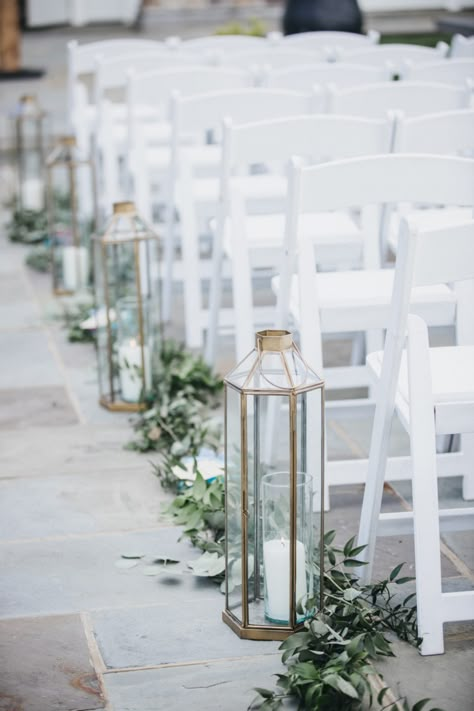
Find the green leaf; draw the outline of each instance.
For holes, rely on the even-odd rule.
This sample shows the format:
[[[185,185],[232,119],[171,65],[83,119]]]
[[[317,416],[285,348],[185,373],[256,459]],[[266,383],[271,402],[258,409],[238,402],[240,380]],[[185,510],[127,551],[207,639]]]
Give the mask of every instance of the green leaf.
[[[414,580],[415,580],[415,578],[410,576],[405,577],[399,578],[395,580],[395,583],[399,585],[404,584],[405,584]]]
[[[359,695],[357,691],[350,682],[349,682],[339,675],[337,678],[337,685],[340,691],[344,694],[354,699],[359,699]]]
[[[125,559],[139,559],[143,558],[145,554],[141,553],[129,552],[125,553],[121,553],[121,557]]]
[[[426,698],[417,702],[413,707],[412,711],[420,711],[429,703],[431,699],[430,698]]]
[[[397,565],[391,572],[389,576],[389,580],[392,581],[396,578],[404,565],[404,563],[400,563],[402,564]]]
[[[271,691],[264,688],[258,687],[254,687],[254,689],[258,694],[264,698],[273,698],[274,694],[275,693]]]

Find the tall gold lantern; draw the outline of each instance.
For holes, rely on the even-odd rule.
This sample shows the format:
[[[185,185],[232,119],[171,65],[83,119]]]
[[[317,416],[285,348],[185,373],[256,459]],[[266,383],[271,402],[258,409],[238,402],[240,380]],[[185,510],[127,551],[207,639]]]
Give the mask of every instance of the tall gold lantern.
[[[261,640],[282,640],[299,628],[305,620],[304,603],[315,609],[322,608],[322,584],[323,558],[321,544],[319,559],[314,560],[314,544],[319,545],[323,535],[324,422],[324,383],[304,361],[288,331],[267,330],[256,334],[256,348],[225,378],[226,531],[226,601],[222,619],[242,638]]]
[[[79,150],[74,136],[62,136],[46,161],[48,227],[52,248],[52,259],[53,291],[57,294],[72,294],[88,287],[91,281],[91,237],[97,222],[96,196],[94,167],[92,161],[85,158]]]
[[[94,274],[96,298],[96,338],[99,372],[100,404],[112,411],[138,411],[143,408],[144,396],[151,385],[152,364],[160,342],[158,244],[158,237],[139,216],[133,202],[114,203],[113,213],[102,236],[94,238]]]
[[[45,206],[44,166],[45,154],[45,129],[46,113],[41,109],[35,96],[31,95],[23,95],[10,116],[13,123],[15,143],[17,174],[17,193],[16,197],[18,210],[42,211]]]

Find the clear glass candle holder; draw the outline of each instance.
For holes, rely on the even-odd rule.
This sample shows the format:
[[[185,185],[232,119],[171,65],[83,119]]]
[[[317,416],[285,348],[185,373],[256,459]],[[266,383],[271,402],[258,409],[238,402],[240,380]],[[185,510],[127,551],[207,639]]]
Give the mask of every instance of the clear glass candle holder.
[[[265,475],[262,479],[262,497],[263,567],[265,618],[275,624],[289,625],[292,589],[296,589],[296,605],[301,606],[313,593],[313,569],[312,560],[313,550],[312,505],[313,497],[312,476],[301,472],[296,472],[296,499],[294,503],[295,509],[296,537],[293,536],[295,569],[294,568],[295,582],[293,586],[292,575],[290,496],[290,472],[279,471]],[[298,613],[297,622],[303,621],[306,615]]]

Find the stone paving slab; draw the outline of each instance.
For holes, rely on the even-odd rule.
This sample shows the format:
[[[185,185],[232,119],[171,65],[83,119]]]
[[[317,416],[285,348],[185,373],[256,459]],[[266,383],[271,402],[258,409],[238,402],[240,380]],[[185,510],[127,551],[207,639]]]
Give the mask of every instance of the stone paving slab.
[[[48,341],[45,333],[41,331],[0,331],[0,389],[9,389],[13,386],[17,388],[28,388],[63,385],[63,379],[56,362],[49,348]]]
[[[151,472],[150,462],[155,455],[151,454],[142,454],[124,449],[124,445],[131,439],[132,431],[129,426],[116,423],[112,425],[77,425],[73,427],[67,426],[29,427],[27,437],[22,430],[3,430],[0,434],[0,477],[22,477],[75,474],[82,474],[86,477],[95,473],[129,469]],[[6,391],[0,394],[1,401]]]
[[[25,434],[25,430],[39,425],[45,435],[45,427],[77,424],[78,420],[77,415],[72,406],[71,401],[65,389],[61,386],[56,386],[2,389],[0,393],[0,426],[1,430],[17,428],[16,435],[22,438],[24,443],[29,438]],[[3,458],[3,452],[0,452],[0,463]],[[5,474],[0,469],[0,478]],[[25,468],[27,469],[30,463],[27,463]]]
[[[376,667],[396,695],[407,695],[410,706],[420,699],[430,697],[433,702],[426,708],[438,707],[444,711],[472,711],[472,702],[474,695],[474,644],[474,625],[470,625],[471,634],[465,634],[468,624],[463,623],[464,634],[450,637],[446,632],[451,625],[445,625],[445,655],[427,656],[422,657],[417,650],[398,640],[394,640],[393,646],[396,656],[378,663]]]
[[[15,540],[62,535],[138,529],[158,526],[162,504],[171,499],[163,491],[157,479],[150,471],[149,464],[143,460],[143,471],[102,471],[92,465],[87,475],[53,476],[41,478],[0,480],[0,540],[6,541],[14,536]]]
[[[335,541],[339,545],[345,544],[350,538],[358,533],[360,514],[363,496],[363,485],[354,486],[340,486],[331,488],[331,510],[325,513],[325,531],[335,530],[337,535]],[[415,559],[413,538],[410,534],[402,536],[396,536],[378,537],[376,547],[373,572],[373,580],[379,580],[388,576],[392,569],[402,562],[405,563],[405,575],[410,576],[415,575]],[[386,489],[383,496],[382,507],[383,512],[393,512],[401,510],[399,499]],[[446,556],[442,556],[442,574],[446,577],[459,576],[459,571]]]
[[[38,618],[26,618],[0,622],[0,709],[7,711],[89,711],[105,708],[100,696],[98,681],[89,661],[89,652],[80,617],[73,615]]]
[[[224,596],[214,584],[210,590],[191,601],[179,603],[175,598],[173,604],[129,609],[100,611],[92,614],[92,622],[102,656],[108,668],[136,667],[212,660],[275,653],[280,643],[242,640],[222,621],[221,614],[225,604]]]
[[[256,695],[252,687],[261,686],[272,689],[276,681],[272,675],[281,672],[283,668],[279,661],[279,654],[235,660],[159,669],[105,674],[104,680],[108,696],[115,711],[182,711],[186,709],[193,711],[245,711]]]
[[[41,318],[38,310],[31,301],[31,297],[26,291],[25,285],[17,273],[13,273],[2,274],[0,285],[0,329],[19,329],[34,328],[39,326]]]
[[[19,542],[0,542],[0,568],[2,572],[2,584],[0,588],[0,615],[5,618],[59,614],[142,605],[165,604],[171,609],[178,609],[183,604],[194,604],[197,591],[216,594],[215,585],[206,580],[197,579],[190,575],[175,576],[168,586],[159,581],[159,577],[147,577],[142,572],[145,562],[131,569],[119,569],[114,565],[123,553],[143,553],[149,560],[159,555],[185,561],[191,560],[200,554],[187,544],[176,542],[181,532],[177,527],[143,531],[74,536],[59,536],[43,539],[30,539]]]

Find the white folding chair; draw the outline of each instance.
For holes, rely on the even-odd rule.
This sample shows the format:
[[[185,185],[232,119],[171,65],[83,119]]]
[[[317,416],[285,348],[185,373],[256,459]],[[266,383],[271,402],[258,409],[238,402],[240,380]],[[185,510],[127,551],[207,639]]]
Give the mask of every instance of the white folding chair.
[[[226,65],[233,66],[245,67],[252,70],[255,75],[257,84],[263,84],[266,73],[273,68],[284,68],[308,64],[315,61],[324,59],[323,55],[319,55],[314,52],[310,52],[296,49],[290,49],[270,46],[267,44],[264,48],[239,52],[234,52],[221,59],[221,63]]]
[[[175,205],[179,214],[182,245],[182,256],[185,316],[186,343],[190,347],[202,347],[201,276],[199,253],[199,233],[198,222],[203,223],[216,215],[219,192],[218,175],[199,178],[196,174],[197,164],[192,155],[180,148],[181,136],[192,130],[200,130],[204,137],[211,131],[218,140],[224,117],[229,116],[237,123],[308,113],[312,110],[313,95],[281,90],[258,89],[221,92],[174,98],[172,121],[173,131],[172,154],[168,184],[170,191],[167,205]],[[280,176],[254,175],[249,188],[257,200],[281,198],[285,184]],[[171,291],[173,272],[174,235],[171,224],[167,227],[165,245],[164,308],[165,314],[171,302]],[[220,158],[220,146],[215,144],[203,148],[218,149]]]
[[[474,157],[474,109],[462,109],[457,111],[451,111],[412,117],[407,117],[400,114],[396,116],[394,148],[394,153],[416,153]],[[419,229],[429,229],[445,225],[453,225],[471,218],[472,210],[468,207],[442,207],[425,205],[418,207],[399,205],[397,209],[388,211],[385,216],[386,222],[384,241],[394,254],[396,252],[401,216],[409,217],[411,223],[415,223]]]
[[[376,67],[360,66],[353,64],[322,62],[267,71],[263,81],[264,86],[276,88],[288,88],[301,91],[309,91],[315,85],[325,87],[330,84],[340,88],[347,88],[359,85],[364,85],[373,82],[382,82],[390,79],[390,73],[385,66]]]
[[[248,214],[249,203],[241,193],[242,178],[253,164],[265,164],[278,167],[284,175],[291,157],[297,155],[310,162],[325,161],[364,155],[384,153],[391,149],[393,122],[387,119],[373,119],[320,115],[278,119],[234,126],[231,120],[225,120],[221,174],[220,202],[213,244],[213,263],[206,354],[208,362],[215,362],[219,324],[234,325],[236,361],[240,361],[251,346],[252,332],[249,323],[271,325],[274,319],[274,307],[257,308],[253,303],[252,266],[271,268],[279,267],[284,240],[284,204],[279,213],[265,214]],[[338,213],[324,213],[307,215],[301,227],[303,237],[316,240],[319,263],[328,268],[351,264],[359,266],[363,260],[363,237],[356,219],[346,211]],[[222,272],[222,257],[230,261],[233,297],[233,309],[221,310]]]
[[[425,64],[416,64],[407,60],[403,72],[404,78],[415,81],[435,81],[439,83],[462,86],[466,86],[466,82],[470,81],[471,87],[474,80],[474,58],[465,58],[461,59],[445,59],[434,62],[429,62]]]
[[[389,65],[394,76],[403,77],[403,73],[407,60],[415,64],[424,63],[441,59],[447,56],[450,47],[445,42],[441,42],[434,48],[423,46],[407,44],[388,44],[378,45],[372,48],[345,52],[340,55],[339,59],[347,63],[353,62],[360,65],[379,66],[384,63]]]
[[[327,334],[350,334],[375,330],[379,332],[387,327],[391,304],[394,269],[369,269],[320,273],[315,268],[314,245],[307,240],[296,240],[300,220],[304,214],[359,206],[368,250],[378,250],[381,207],[386,203],[411,202],[445,205],[473,206],[474,202],[474,161],[464,158],[405,154],[368,157],[313,166],[293,165],[289,188],[286,234],[286,251],[278,291],[277,314],[277,328],[286,327],[289,314],[299,328],[301,346],[307,360],[322,373],[328,390],[371,385],[367,368],[363,365],[323,368],[322,349],[323,337]],[[413,291],[412,307],[431,325],[453,325],[458,295],[445,285]],[[327,485],[365,482],[368,462],[362,458],[346,461],[329,461]],[[327,408],[332,416],[348,414],[348,408],[363,405],[368,412],[372,412],[374,400],[358,399],[327,402]],[[410,462],[408,457],[393,457],[388,462],[388,480],[407,479],[410,475]],[[458,329],[469,329],[469,313],[457,313]],[[449,471],[450,461],[440,459],[445,471]],[[291,278],[296,263],[297,275]],[[369,340],[367,351],[374,350]]]
[[[376,117],[381,117],[388,111],[403,111],[407,116],[411,116],[465,108],[469,106],[470,92],[465,88],[425,82],[397,81],[374,84],[346,89],[339,89],[329,86],[328,91],[328,109],[331,113],[357,116]]]
[[[128,167],[135,200],[141,211],[149,220],[153,220],[153,207],[152,190],[155,185],[161,186],[170,171],[171,143],[171,131],[169,117],[169,104],[172,93],[177,92],[183,96],[198,93],[245,87],[251,84],[252,78],[250,73],[231,68],[209,67],[197,65],[189,68],[185,67],[174,70],[156,70],[139,73],[129,72],[127,91],[128,131]],[[216,166],[220,155],[214,150],[203,151],[197,146],[197,157]],[[171,193],[162,199],[167,201],[167,220],[172,225],[172,204],[173,197]],[[188,143],[193,143],[193,134],[199,133],[199,141],[202,140],[199,128],[195,130],[191,127],[186,139]],[[143,121],[143,113],[149,111],[154,117],[153,121]],[[163,315],[166,321],[169,317],[168,305],[163,304]]]
[[[474,592],[442,592],[439,530],[457,530],[474,525],[474,507],[438,510],[437,477],[443,475],[436,452],[436,436],[462,433],[460,451],[443,457],[453,459],[456,472],[463,475],[464,497],[474,498],[474,328],[472,318],[474,299],[474,220],[463,225],[424,232],[411,231],[405,221],[402,225],[394,284],[393,302],[384,352],[369,354],[368,365],[378,382],[378,394],[369,459],[369,466],[360,523],[359,543],[368,545],[360,557],[370,564],[361,569],[362,580],[370,579],[377,535],[395,535],[414,531],[418,627],[423,640],[421,654],[439,654],[444,652],[443,622],[474,619]],[[463,345],[429,348],[427,325],[417,316],[408,316],[412,296],[415,289],[427,289],[441,282],[458,283],[465,299],[459,299],[457,309],[466,311],[471,324],[469,331],[458,335]],[[380,514],[391,422],[394,410],[410,436],[412,479],[413,512]],[[469,188],[474,195],[474,169],[467,164],[463,189]],[[408,350],[403,350],[408,321]]]
[[[449,56],[454,59],[465,58],[474,58],[474,37],[465,37],[459,34],[455,34],[452,39],[450,51]]]
[[[128,73],[132,71],[139,74],[148,71],[161,69],[170,71],[181,66],[188,67],[195,65],[195,57],[189,54],[172,52],[162,44],[159,49],[148,50],[144,52],[109,58],[98,56],[95,62],[95,71],[93,75],[93,96],[96,109],[96,119],[93,131],[93,151],[97,173],[100,178],[100,201],[105,214],[109,214],[111,204],[121,196],[120,164],[126,164],[127,148],[127,109],[125,101]],[[139,109],[141,119],[156,120],[156,112],[145,106]],[[169,141],[169,125],[160,126],[155,125],[153,129],[154,135],[162,129],[162,141]]]
[[[74,131],[77,139],[83,149],[88,148],[89,130],[90,125],[95,119],[95,108],[88,98],[86,85],[79,79],[85,75],[91,75],[95,70],[95,61],[98,56],[111,57],[122,57],[127,54],[135,54],[145,51],[151,51],[163,48],[163,42],[139,39],[114,39],[90,43],[83,45],[74,40],[69,42],[67,46],[68,83],[67,92],[68,118],[70,126]]]

